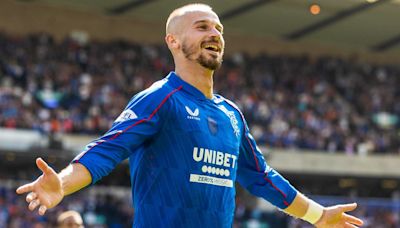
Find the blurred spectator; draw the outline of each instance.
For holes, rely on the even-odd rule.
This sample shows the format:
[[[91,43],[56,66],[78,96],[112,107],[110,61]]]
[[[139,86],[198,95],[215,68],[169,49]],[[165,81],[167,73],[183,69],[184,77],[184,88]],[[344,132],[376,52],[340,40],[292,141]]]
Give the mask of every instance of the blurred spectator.
[[[57,227],[60,228],[84,228],[83,221],[83,220],[79,213],[75,211],[71,210],[61,213],[58,217],[57,222]]]
[[[45,216],[41,216],[35,213],[31,213],[24,205],[24,198],[16,197],[13,188],[2,186],[0,189],[0,227],[4,227],[17,228],[22,227],[26,228],[43,227],[47,228],[54,227],[83,227],[82,223],[89,227],[103,228],[108,227],[112,228],[127,227],[131,227],[133,211],[129,200],[122,200],[118,197],[114,195],[104,196],[104,194],[91,194],[87,191],[77,195],[69,197],[65,203],[49,211]],[[60,226],[61,219],[65,222],[64,224],[72,225],[72,220],[81,226]],[[71,209],[76,213],[70,213]],[[69,213],[63,214],[66,210]]]

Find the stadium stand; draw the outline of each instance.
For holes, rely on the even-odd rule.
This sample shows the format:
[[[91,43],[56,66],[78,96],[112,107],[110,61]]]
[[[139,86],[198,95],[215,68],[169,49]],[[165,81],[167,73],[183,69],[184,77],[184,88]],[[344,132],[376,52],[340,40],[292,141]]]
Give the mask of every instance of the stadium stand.
[[[399,126],[400,102],[398,89],[400,68],[396,66],[366,64],[355,59],[348,61],[330,57],[313,58],[305,56],[274,56],[266,54],[251,57],[241,52],[226,57],[223,66],[216,74],[216,92],[236,101],[243,111],[258,142],[267,146],[280,149],[301,149],[340,153],[365,155],[400,154]],[[81,43],[68,37],[58,44],[50,35],[44,33],[18,37],[1,33],[0,38],[0,126],[4,129],[24,129],[50,137],[54,154],[57,159],[63,156],[64,166],[71,154],[65,157],[62,153],[63,145],[58,145],[57,137],[64,134],[93,135],[103,134],[119,114],[132,95],[147,87],[172,69],[172,61],[165,46],[141,45],[122,41]],[[11,180],[29,180],[38,175],[34,167],[26,166],[23,161],[11,157],[21,155],[12,155],[6,162],[18,165],[9,168],[14,172],[1,172],[0,201],[0,227],[53,227],[57,213],[70,208],[81,213],[88,227],[129,227],[134,213],[129,201],[130,194],[110,195],[105,193],[129,184],[126,177],[122,175],[112,181],[105,179],[106,191],[100,187],[94,187],[71,197],[44,217],[39,216],[26,210],[23,197],[17,197],[14,193],[16,182]],[[308,227],[303,223],[292,220],[278,211],[267,211],[245,204],[246,196],[238,194],[235,227]],[[400,203],[393,193],[393,199],[356,199],[362,207],[356,212],[367,221],[366,227],[400,227]],[[327,204],[338,201],[324,196],[319,200]],[[111,203],[111,207],[105,207],[105,202]]]
[[[238,53],[227,57],[223,66],[215,75],[216,85],[216,92],[234,100],[242,109],[249,122],[256,140],[261,144],[279,148],[292,148],[333,152],[344,152],[349,154],[388,153],[400,153],[400,141],[398,136],[400,108],[399,92],[397,91],[399,68],[395,66],[374,65],[326,57],[312,59],[306,56],[271,56],[264,54],[254,57]],[[62,43],[55,43],[50,35],[38,34],[25,37],[12,37],[1,34],[0,39],[1,88],[0,99],[0,126],[6,128],[34,129],[45,134],[60,133],[101,134],[105,132],[133,94],[147,87],[154,81],[162,77],[172,69],[172,62],[166,47],[134,44],[121,41],[80,43],[67,37]]]
[[[322,5],[321,15],[312,16],[308,13],[309,1],[221,1],[212,1],[226,28],[227,51],[222,68],[215,75],[215,91],[235,101],[243,111],[254,135],[270,163],[303,192],[324,205],[356,201],[360,205],[354,214],[363,219],[367,228],[400,228],[400,120],[399,65],[393,64],[399,62],[398,1],[316,1]],[[109,176],[96,185],[68,197],[58,206],[42,217],[27,210],[24,197],[15,195],[15,187],[34,179],[40,174],[33,161],[40,155],[59,172],[90,140],[106,131],[133,95],[167,74],[173,65],[168,49],[163,45],[148,43],[161,43],[167,10],[183,1],[93,1],[1,0],[0,5],[0,227],[56,227],[57,215],[66,210],[76,210],[83,216],[86,227],[131,227],[134,210],[131,206],[131,196],[127,164],[123,163]],[[234,228],[307,228],[308,224],[288,217],[261,200],[255,199],[238,186]]]

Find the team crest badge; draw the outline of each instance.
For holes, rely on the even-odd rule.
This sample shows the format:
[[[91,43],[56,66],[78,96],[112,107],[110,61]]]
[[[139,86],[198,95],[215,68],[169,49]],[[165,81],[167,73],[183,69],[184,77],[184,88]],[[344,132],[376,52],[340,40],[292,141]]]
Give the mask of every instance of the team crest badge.
[[[218,130],[218,126],[217,121],[210,117],[208,117],[208,126],[210,131],[213,135],[217,134]]]

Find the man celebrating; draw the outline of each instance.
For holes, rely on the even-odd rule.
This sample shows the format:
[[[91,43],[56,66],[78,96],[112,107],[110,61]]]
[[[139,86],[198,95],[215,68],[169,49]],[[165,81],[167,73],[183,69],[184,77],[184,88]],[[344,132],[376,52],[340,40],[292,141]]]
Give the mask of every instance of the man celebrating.
[[[67,195],[96,182],[109,173],[118,164],[128,157],[131,171],[132,196],[135,210],[134,227],[232,227],[235,202],[235,180],[254,195],[262,197],[291,215],[305,220],[319,227],[354,227],[362,225],[362,221],[345,213],[356,209],[356,204],[340,205],[329,207],[323,207],[302,195],[280,175],[267,165],[251,134],[240,110],[230,101],[219,95],[213,93],[213,73],[221,65],[224,50],[223,27],[217,15],[209,6],[201,4],[190,4],[174,10],[167,20],[165,40],[173,56],[175,64],[175,71],[145,90],[135,95],[107,133],[103,136],[89,144],[85,150],[73,160],[72,164],[58,174],[40,158],[36,160],[37,166],[44,173],[38,179],[17,189],[18,194],[29,193],[26,198],[31,211],[39,206],[39,213],[43,215],[47,209],[55,206]]]

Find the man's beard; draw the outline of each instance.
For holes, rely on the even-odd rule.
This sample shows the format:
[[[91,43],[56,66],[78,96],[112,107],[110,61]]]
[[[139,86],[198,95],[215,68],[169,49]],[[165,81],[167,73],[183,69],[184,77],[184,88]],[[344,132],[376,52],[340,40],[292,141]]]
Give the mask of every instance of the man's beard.
[[[189,46],[185,43],[183,43],[182,46],[182,51],[187,59],[196,61],[202,66],[205,68],[212,70],[216,70],[217,69],[221,66],[222,62],[222,58],[221,60],[218,60],[218,57],[214,57],[208,58],[203,53],[202,51],[199,56],[195,59],[196,48],[195,45]]]

